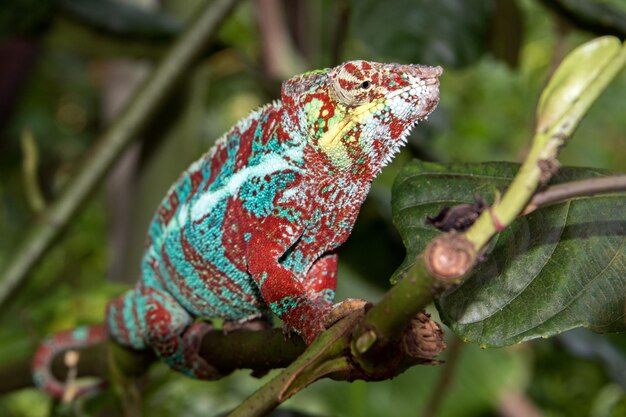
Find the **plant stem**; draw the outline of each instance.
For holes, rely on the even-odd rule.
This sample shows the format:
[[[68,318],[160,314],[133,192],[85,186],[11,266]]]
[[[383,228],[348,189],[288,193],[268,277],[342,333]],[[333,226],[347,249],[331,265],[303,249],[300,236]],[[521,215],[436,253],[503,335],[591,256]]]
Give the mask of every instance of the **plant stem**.
[[[537,209],[578,197],[585,197],[600,194],[626,191],[626,175],[617,175],[613,176],[592,178],[564,183],[551,186],[535,194],[524,211],[523,215],[527,215]]]
[[[82,204],[126,148],[150,120],[159,106],[167,99],[177,83],[188,70],[202,50],[206,48],[222,23],[235,6],[237,0],[219,0],[215,2],[207,2],[197,18],[176,42],[157,67],[114,122],[103,134],[96,147],[91,153],[92,157],[86,161],[80,171],[62,195],[43,216],[42,222],[26,233],[26,239],[0,277],[0,308],[4,307],[7,303],[25,282],[28,275],[77,212]]]
[[[277,368],[284,368],[298,358],[306,348],[304,341],[298,336],[293,334],[287,341],[281,329],[275,328],[257,331],[240,330],[225,334],[221,330],[212,330],[204,336],[200,349],[201,356],[227,373],[234,369],[251,369],[260,373]],[[107,343],[112,346],[114,360],[124,374],[136,376],[142,374],[157,358],[151,350],[138,351],[117,346],[112,342],[103,342],[76,350],[81,354],[78,366],[78,377],[90,376],[105,379],[109,378],[107,359]],[[26,349],[21,360],[0,364],[0,394],[33,386],[31,371],[31,362],[35,349]],[[52,372],[60,380],[66,380],[67,368],[63,362],[63,354],[59,354],[53,359]]]
[[[345,334],[354,324],[356,317],[348,317],[321,334],[297,359],[270,381],[264,385],[228,414],[228,417],[258,417],[266,415],[287,399],[311,383],[325,375],[348,368],[348,364],[342,354],[347,343]]]
[[[436,386],[427,403],[422,414],[422,417],[433,417],[437,416],[439,410],[447,393],[448,393],[451,387],[454,375],[457,368],[458,362],[463,345],[462,341],[457,337],[455,337],[450,344],[447,353],[446,359],[444,364]]]
[[[561,67],[568,67],[563,75],[558,70],[542,94],[538,108],[538,123],[530,151],[516,176],[510,185],[501,201],[497,201],[490,209],[485,211],[464,235],[473,244],[477,252],[500,230],[510,224],[518,215],[522,213],[541,182],[546,182],[553,173],[548,168],[557,166],[556,158],[560,149],[572,134],[590,107],[604,90],[608,84],[624,66],[626,62],[626,47],[613,38],[600,38],[582,47],[578,52],[579,56],[589,53],[590,47],[604,48],[607,52],[591,76],[586,79],[567,79],[576,63],[575,53],[570,54]],[[567,81],[572,84],[567,95],[562,84]],[[580,89],[580,84],[584,84],[584,88]]]
[[[434,297],[433,288],[437,279],[426,269],[423,257],[419,257],[414,266],[403,275],[396,285],[389,289],[382,299],[368,311],[364,320],[362,333],[365,328],[372,328],[376,329],[377,336],[388,339],[401,334],[415,314],[420,311],[433,301]]]

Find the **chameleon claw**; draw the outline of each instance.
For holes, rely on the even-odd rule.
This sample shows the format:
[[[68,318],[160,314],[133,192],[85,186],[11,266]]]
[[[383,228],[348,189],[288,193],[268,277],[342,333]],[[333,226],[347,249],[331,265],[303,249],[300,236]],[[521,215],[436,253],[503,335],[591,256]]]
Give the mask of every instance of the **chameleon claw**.
[[[213,330],[212,323],[205,321],[199,321],[192,324],[185,332],[183,336],[186,348],[185,352],[185,356],[189,358],[194,358],[188,362],[193,364],[193,368],[185,371],[195,378],[205,380],[213,380],[221,378],[224,374],[200,355],[202,340],[207,333]]]

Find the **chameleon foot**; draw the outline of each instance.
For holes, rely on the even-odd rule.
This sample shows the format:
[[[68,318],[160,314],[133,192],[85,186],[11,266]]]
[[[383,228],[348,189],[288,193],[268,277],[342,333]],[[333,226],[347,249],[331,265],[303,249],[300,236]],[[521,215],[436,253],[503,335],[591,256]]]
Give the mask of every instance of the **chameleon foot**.
[[[214,380],[223,377],[225,374],[219,371],[216,367],[212,365],[200,356],[200,352],[202,341],[205,335],[214,328],[209,322],[204,321],[200,321],[194,323],[187,329],[183,335],[185,350],[186,363],[193,363],[192,368],[183,370],[183,372],[196,379],[209,380]]]
[[[225,321],[222,327],[223,334],[227,334],[236,331],[240,330],[257,331],[264,330],[272,327],[271,318],[266,315],[258,314],[241,320]]]

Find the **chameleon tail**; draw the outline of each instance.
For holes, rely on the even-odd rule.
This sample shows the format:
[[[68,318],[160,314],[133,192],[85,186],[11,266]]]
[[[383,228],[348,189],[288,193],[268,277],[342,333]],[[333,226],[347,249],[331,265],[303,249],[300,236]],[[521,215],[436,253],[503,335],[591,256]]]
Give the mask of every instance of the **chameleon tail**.
[[[49,337],[40,344],[35,354],[31,365],[32,369],[33,378],[35,385],[49,394],[57,398],[62,398],[68,387],[64,382],[58,380],[53,374],[51,368],[53,359],[57,354],[70,349],[75,349],[103,342],[108,339],[108,332],[105,324],[90,326],[82,326],[75,329],[64,331],[56,334]],[[71,397],[77,397],[96,392],[104,386],[104,381],[88,385],[78,387]]]

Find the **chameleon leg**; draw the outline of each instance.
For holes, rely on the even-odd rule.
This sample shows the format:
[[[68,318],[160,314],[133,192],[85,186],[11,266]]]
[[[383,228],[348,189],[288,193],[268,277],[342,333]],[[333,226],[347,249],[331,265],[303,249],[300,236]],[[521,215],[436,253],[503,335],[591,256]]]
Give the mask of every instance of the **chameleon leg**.
[[[248,263],[248,269],[259,288],[263,298],[269,307],[285,324],[287,328],[294,329],[299,332],[307,344],[311,343],[320,332],[324,330],[322,319],[331,308],[329,304],[310,299],[303,284],[294,273],[281,265],[278,260],[299,236],[300,230],[297,226],[281,219],[272,219],[273,221],[266,220],[256,233],[250,239],[247,253]],[[267,239],[271,235],[278,236],[277,240]]]
[[[338,256],[334,252],[320,257],[311,267],[304,282],[305,290],[309,298],[330,305],[332,304],[334,298],[337,278],[337,266]]]
[[[206,380],[217,379],[223,376],[216,368],[199,355],[200,345],[203,337],[208,331],[212,330],[212,326],[206,322],[193,322],[193,318],[187,312],[169,293],[150,287],[141,288],[141,294],[139,310],[143,311],[143,318],[145,322],[145,338],[148,345],[152,347],[158,356],[172,368],[193,378]]]
[[[332,305],[335,293],[337,274],[337,264],[338,258],[337,254],[332,253],[323,256],[314,263],[308,273],[305,282],[305,287],[310,298],[329,305]],[[364,311],[368,303],[366,300],[348,298],[334,305],[332,310],[323,318],[323,323],[326,328],[331,326],[338,321],[356,310],[360,310]]]
[[[137,291],[132,289],[113,299],[108,303],[106,312],[108,332],[115,341],[122,345],[131,347],[135,349],[145,349],[144,331],[137,313]]]

